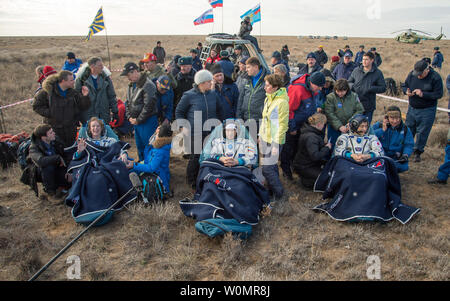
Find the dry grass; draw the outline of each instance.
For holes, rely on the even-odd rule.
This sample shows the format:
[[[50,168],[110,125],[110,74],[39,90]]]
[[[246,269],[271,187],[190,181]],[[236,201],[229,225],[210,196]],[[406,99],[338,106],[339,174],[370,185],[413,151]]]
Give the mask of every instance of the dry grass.
[[[405,226],[395,221],[385,224],[374,223],[354,224],[335,222],[326,215],[313,212],[310,208],[322,202],[321,195],[303,190],[295,177],[295,183],[282,182],[291,195],[287,201],[279,204],[255,227],[253,236],[246,241],[235,240],[230,234],[222,238],[210,239],[196,232],[193,220],[184,216],[179,208],[178,201],[191,194],[184,177],[187,162],[177,155],[171,158],[172,182],[176,195],[165,203],[146,207],[138,203],[132,204],[116,215],[108,225],[90,230],[41,276],[41,280],[65,280],[68,266],[65,260],[70,255],[78,255],[81,260],[81,280],[366,280],[367,256],[377,255],[381,258],[382,280],[449,280],[449,187],[430,187],[425,180],[433,177],[442,161],[448,127],[446,114],[438,113],[422,163],[410,165],[410,171],[401,175],[404,203],[422,208],[421,213]],[[73,221],[67,206],[35,197],[33,192],[19,182],[20,169],[16,166],[0,173],[0,280],[26,280],[84,228]],[[0,91],[2,105],[31,97],[36,87],[34,68],[41,64],[49,64],[58,68],[63,64],[65,53],[71,50],[85,60],[92,55],[103,56],[108,66],[104,37],[96,36],[91,42],[85,43],[75,37],[29,38],[0,38],[0,73],[2,80]],[[264,37],[262,43],[266,58],[286,43],[290,47],[293,61],[303,61],[307,54],[321,43],[330,57],[347,43],[355,51],[362,42],[367,47],[376,46],[383,57],[382,70],[386,76],[402,82],[417,59],[431,55],[435,42],[430,41],[420,45],[399,44],[391,40],[378,39],[320,40],[298,39],[294,37]],[[110,38],[112,69],[120,69],[127,61],[136,61],[153,48],[156,41],[161,39],[170,59],[174,54],[185,54],[205,37],[195,36],[128,36]],[[32,112],[30,103],[4,110],[8,131],[14,133],[24,130],[30,132],[42,119]],[[124,98],[127,81],[114,72],[113,79],[118,97]],[[392,103],[379,98],[374,120],[381,119],[383,109]],[[445,57],[450,57],[450,41],[440,41],[439,45]],[[440,107],[447,107],[448,96],[439,101]],[[450,71],[446,62],[441,74],[445,77]],[[406,104],[398,104],[404,113],[407,109]]]

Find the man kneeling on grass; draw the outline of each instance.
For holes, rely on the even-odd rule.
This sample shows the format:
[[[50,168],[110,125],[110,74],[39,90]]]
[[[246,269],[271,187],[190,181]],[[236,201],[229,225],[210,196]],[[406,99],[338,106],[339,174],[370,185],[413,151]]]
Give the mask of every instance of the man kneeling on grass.
[[[32,140],[29,151],[29,156],[34,164],[38,167],[42,180],[45,192],[49,195],[60,199],[64,194],[69,185],[65,178],[67,165],[64,159],[64,147],[62,142],[57,139],[56,135],[51,126],[46,124],[38,125],[33,132],[31,139]]]

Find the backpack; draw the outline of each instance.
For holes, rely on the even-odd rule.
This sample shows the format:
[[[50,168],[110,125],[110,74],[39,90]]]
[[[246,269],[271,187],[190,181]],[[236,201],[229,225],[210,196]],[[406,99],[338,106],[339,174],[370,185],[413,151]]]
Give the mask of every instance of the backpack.
[[[3,169],[5,169],[9,167],[13,163],[17,162],[14,150],[17,146],[17,144],[9,142],[0,142],[0,163]]]
[[[168,193],[165,189],[162,182],[161,178],[157,175],[153,173],[141,173],[140,177],[143,187],[143,199],[144,203],[153,203],[165,200]]]
[[[17,159],[20,166],[23,171],[26,167],[28,163],[27,162],[27,158],[29,153],[29,149],[31,144],[31,138],[29,138],[21,142],[17,150]]]
[[[385,79],[386,87],[386,95],[393,96],[398,96],[399,94],[395,80],[392,78],[387,78]]]

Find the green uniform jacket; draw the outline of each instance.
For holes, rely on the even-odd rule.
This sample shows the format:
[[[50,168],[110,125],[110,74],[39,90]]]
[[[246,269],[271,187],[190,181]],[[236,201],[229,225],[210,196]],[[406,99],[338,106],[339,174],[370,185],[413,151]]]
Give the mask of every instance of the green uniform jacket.
[[[346,125],[351,117],[358,113],[364,113],[364,108],[359,99],[356,93],[349,91],[343,98],[339,98],[339,96],[334,92],[327,95],[326,101],[324,107],[325,114],[327,118],[328,123],[337,131],[339,131],[339,128]]]

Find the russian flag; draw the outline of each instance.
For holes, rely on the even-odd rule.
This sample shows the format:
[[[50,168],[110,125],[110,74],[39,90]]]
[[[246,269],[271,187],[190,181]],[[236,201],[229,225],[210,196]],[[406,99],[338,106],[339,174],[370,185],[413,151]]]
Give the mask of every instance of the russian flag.
[[[209,4],[214,8],[219,7],[223,7],[223,0],[209,0]]]
[[[213,9],[208,9],[210,10],[205,11],[201,16],[194,20],[194,25],[199,25],[203,24],[210,23],[214,22]]]

